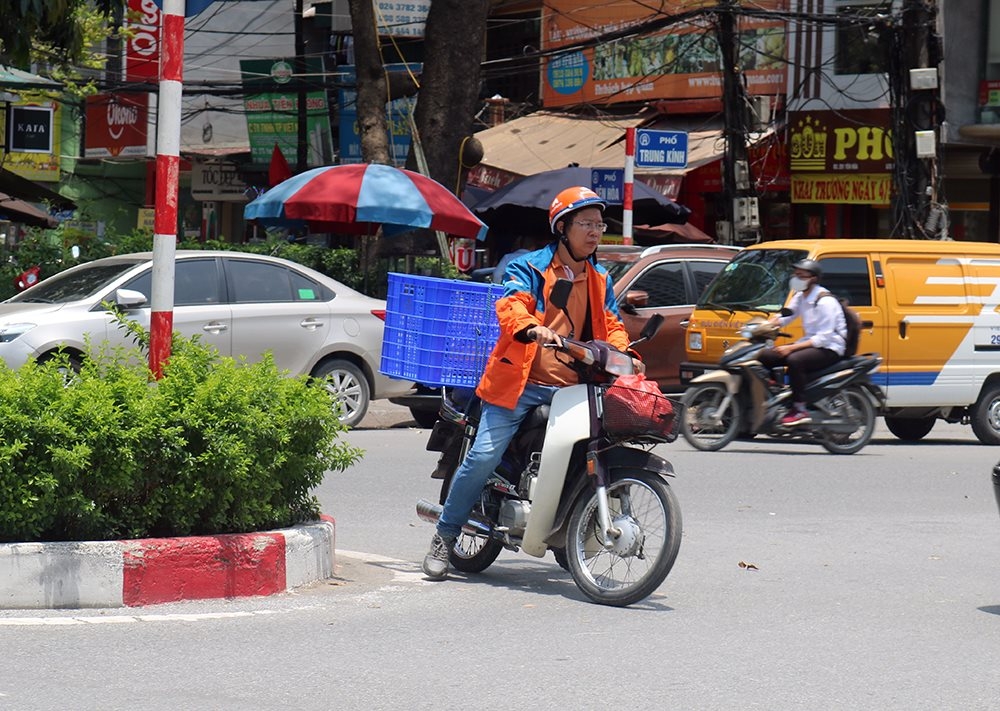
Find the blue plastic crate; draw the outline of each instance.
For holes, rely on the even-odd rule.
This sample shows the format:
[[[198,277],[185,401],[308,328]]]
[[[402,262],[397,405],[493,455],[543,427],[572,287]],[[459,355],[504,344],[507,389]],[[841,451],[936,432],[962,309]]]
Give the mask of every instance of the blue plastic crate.
[[[494,304],[504,291],[502,285],[391,273],[388,277],[387,309],[380,366],[380,372],[388,376],[417,382],[431,386],[475,387],[478,383],[489,355],[499,336],[499,329]]]

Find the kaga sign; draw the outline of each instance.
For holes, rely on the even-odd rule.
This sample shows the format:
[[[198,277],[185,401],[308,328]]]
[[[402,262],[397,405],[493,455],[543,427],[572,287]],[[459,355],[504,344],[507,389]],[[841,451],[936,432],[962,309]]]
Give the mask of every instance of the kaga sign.
[[[53,149],[53,109],[48,107],[30,106],[10,106],[9,151],[32,153],[51,153]]]

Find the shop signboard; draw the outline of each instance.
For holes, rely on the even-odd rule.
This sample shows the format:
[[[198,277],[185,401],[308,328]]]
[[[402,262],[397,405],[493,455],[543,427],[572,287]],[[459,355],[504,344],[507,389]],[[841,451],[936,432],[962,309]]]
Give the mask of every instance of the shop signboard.
[[[61,108],[57,101],[19,101],[11,103],[9,114],[0,110],[0,127],[6,142],[6,152],[3,162],[3,168],[29,180],[40,182],[56,182],[60,180],[59,149],[61,141]]]
[[[888,205],[891,197],[894,160],[892,141],[892,121],[889,109],[789,112],[789,165],[791,173],[791,203],[834,203]]]
[[[191,170],[191,195],[195,200],[204,201],[216,201],[245,202],[249,200],[247,193],[248,187],[239,174],[235,164],[212,162],[193,162]]]
[[[354,66],[339,67],[338,81],[342,87],[338,93],[340,152],[340,164],[357,163],[362,161],[359,130],[357,120],[357,106],[356,77]],[[396,99],[386,103],[387,118],[391,156],[394,165],[400,167],[405,164],[410,149],[411,135],[410,115],[416,104],[416,96]],[[385,65],[386,72],[400,72],[409,71],[418,75],[422,70],[422,63],[397,63]]]
[[[541,49],[545,56],[542,93],[543,106],[553,107],[586,103],[594,104],[669,99],[716,99],[722,96],[721,59],[716,41],[717,7],[715,0],[667,0],[653,4],[592,3],[582,8],[578,0],[548,0],[543,4]],[[740,67],[750,95],[785,94],[787,71],[787,25],[778,15],[768,16],[766,10],[786,9],[786,0],[760,0],[753,4],[758,13],[740,16],[738,38]],[[665,16],[687,14],[690,19],[649,31],[643,29],[648,23],[662,21]]]
[[[374,5],[378,30],[379,35],[399,37],[422,37],[431,4],[430,0],[426,0],[422,2],[399,2],[395,0],[375,0]]]
[[[263,59],[241,60],[240,67],[245,91],[244,106],[250,145],[252,163],[269,164],[272,157],[274,145],[278,145],[290,166],[296,165],[298,141],[298,88],[293,80],[294,58],[284,59]],[[312,168],[333,163],[331,129],[328,103],[325,89],[306,91],[306,102],[308,154],[307,165]],[[309,77],[325,76],[320,58],[307,58],[306,73]]]
[[[85,106],[86,124],[84,139],[84,157],[146,157],[148,148],[148,109],[147,105],[149,93],[115,95],[109,94],[100,94],[87,97]]]
[[[154,0],[128,0],[124,26],[128,31],[125,35],[125,71],[126,81],[130,83],[141,83],[156,84],[158,80],[158,68],[161,11]]]

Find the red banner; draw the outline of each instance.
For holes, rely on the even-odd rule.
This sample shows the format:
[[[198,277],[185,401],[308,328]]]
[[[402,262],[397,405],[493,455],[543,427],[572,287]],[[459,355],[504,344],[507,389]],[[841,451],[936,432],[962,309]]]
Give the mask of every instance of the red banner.
[[[147,156],[147,138],[148,94],[120,95],[99,94],[86,98],[86,126],[84,144],[84,156],[91,157]]]
[[[158,60],[160,52],[159,43],[161,12],[154,0],[128,0],[126,20],[124,24],[129,33],[125,55],[125,74],[127,82],[154,83],[158,82]]]

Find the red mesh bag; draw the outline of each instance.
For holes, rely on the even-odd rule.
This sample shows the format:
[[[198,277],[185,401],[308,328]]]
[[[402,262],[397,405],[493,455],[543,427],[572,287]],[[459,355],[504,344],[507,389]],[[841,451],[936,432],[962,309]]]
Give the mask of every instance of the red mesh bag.
[[[677,438],[677,411],[681,405],[663,395],[656,383],[647,379],[641,374],[618,377],[615,382],[606,389],[604,396],[603,425],[606,432],[610,437],[623,438],[628,437],[641,438],[645,437],[670,442]]]

